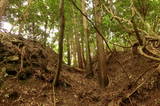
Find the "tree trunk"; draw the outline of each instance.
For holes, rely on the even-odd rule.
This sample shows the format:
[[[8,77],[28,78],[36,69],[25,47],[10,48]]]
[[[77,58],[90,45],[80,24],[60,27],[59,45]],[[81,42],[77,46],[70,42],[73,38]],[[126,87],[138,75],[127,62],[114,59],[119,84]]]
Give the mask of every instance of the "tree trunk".
[[[83,59],[82,61],[83,57],[82,59],[82,53],[81,49],[80,40],[79,34],[76,34],[76,30],[75,32],[74,35],[75,33],[75,38],[76,48],[78,60],[78,66],[79,68],[83,68]]]
[[[75,43],[74,37],[71,41],[71,52],[73,59],[72,57],[73,61],[73,66],[76,67],[77,65],[77,57],[76,53],[77,55]]]
[[[82,56],[82,60],[84,69],[86,66],[85,53],[85,49],[84,51],[85,47],[84,40],[83,32],[82,31],[81,38],[81,50],[82,54],[81,52]]]
[[[49,20],[45,20],[45,29],[44,33],[45,33],[43,36],[43,43],[46,47],[48,35],[47,33],[48,21]]]
[[[98,68],[98,77],[100,86],[104,88],[104,87],[108,85],[109,82],[108,77],[106,71],[108,70],[106,70],[107,68],[105,62],[106,62],[106,58],[104,57],[106,57],[105,52],[103,40],[101,36],[100,36],[98,32],[96,35],[97,48]],[[101,10],[101,7],[100,0],[94,0],[94,8],[95,14],[94,12],[95,22],[97,24],[95,24],[97,28],[100,28],[98,29],[102,32],[100,29],[101,29],[102,18],[100,8]]]
[[[74,26],[73,31],[75,39],[76,48],[78,60],[78,67],[80,68],[84,68],[83,65],[83,60],[81,47],[80,42],[80,36],[77,29],[77,23],[78,25],[76,18],[76,14],[74,12],[74,8],[73,11],[73,16],[74,14],[73,19]]]
[[[8,0],[0,0],[0,21],[1,21],[3,14],[4,16],[5,10],[8,4]]]
[[[88,23],[86,17],[83,16],[83,30],[85,39],[86,53],[86,69],[87,75],[92,74],[93,74],[92,70],[91,61],[90,49],[89,40],[88,25]],[[85,0],[82,0],[82,10],[84,14],[87,14],[86,5]]]
[[[58,60],[59,58],[58,62],[58,66],[57,70],[53,84],[55,86],[57,86],[60,74],[60,73],[62,66],[63,52],[63,44],[64,34],[65,24],[64,9],[64,0],[60,0],[60,24],[59,39],[59,56]]]
[[[71,60],[70,47],[69,35],[67,35],[67,64],[70,65],[71,65]]]
[[[19,26],[18,35],[21,35],[22,37],[22,34],[24,26],[24,22],[22,21],[20,21]]]

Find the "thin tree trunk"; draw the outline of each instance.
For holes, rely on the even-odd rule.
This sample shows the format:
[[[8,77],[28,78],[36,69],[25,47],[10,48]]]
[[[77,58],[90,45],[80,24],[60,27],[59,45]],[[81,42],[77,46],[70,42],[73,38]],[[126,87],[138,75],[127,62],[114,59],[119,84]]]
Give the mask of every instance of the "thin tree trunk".
[[[60,73],[62,66],[63,52],[63,44],[64,34],[65,24],[64,9],[64,0],[60,0],[60,28],[59,35],[60,33],[59,40],[59,55],[58,66],[57,70],[53,84],[55,86],[57,86],[60,74]]]
[[[85,53],[85,49],[84,51],[85,46],[84,41],[84,37],[82,33],[81,38],[81,50],[82,54],[81,52],[82,56],[83,67],[87,67],[86,66]]]
[[[74,25],[73,32],[75,37],[75,41],[77,53],[78,61],[78,66],[79,68],[83,68],[83,61],[81,48],[80,41],[80,36],[76,28],[78,27],[76,26],[78,23],[77,22],[75,13],[74,13],[73,20],[73,22],[75,26]],[[73,11],[74,12],[74,8]]]
[[[108,70],[106,70],[107,68],[105,62],[106,62],[106,58],[104,57],[106,57],[105,52],[103,40],[101,36],[100,36],[98,32],[96,35],[97,48],[98,68],[98,74],[100,86],[104,88],[104,87],[108,85],[109,82],[108,77],[106,71]],[[99,30],[101,29],[102,18],[100,8],[101,10],[101,7],[100,0],[94,0],[94,9],[95,13],[94,15],[95,19],[96,27],[100,29]]]
[[[70,42],[68,34],[67,36],[67,64],[70,65],[71,65],[71,60],[70,47]]]
[[[31,25],[32,29],[31,31],[33,35],[33,39],[35,36],[35,22],[32,22],[32,27]]]
[[[83,64],[82,55],[80,41],[79,42],[80,38],[78,34],[77,35],[75,30],[75,38],[76,48],[78,60],[78,64],[79,68],[83,68]]]
[[[73,59],[72,57],[73,61],[73,66],[76,67],[77,65],[77,57],[76,52],[77,54],[76,49],[74,37],[71,41],[71,52]]]
[[[24,26],[24,22],[22,21],[20,21],[19,26],[18,34],[22,36],[22,34]]]
[[[45,20],[45,32],[44,30],[45,34],[43,36],[43,44],[46,45],[47,44],[47,40],[48,36],[47,31],[48,24],[48,20]]]
[[[86,69],[87,75],[92,74],[93,74],[92,70],[91,61],[90,49],[89,40],[88,25],[88,23],[86,17],[83,16],[83,28],[85,40],[86,52]],[[82,0],[82,10],[84,14],[87,14],[86,5],[85,0]]]

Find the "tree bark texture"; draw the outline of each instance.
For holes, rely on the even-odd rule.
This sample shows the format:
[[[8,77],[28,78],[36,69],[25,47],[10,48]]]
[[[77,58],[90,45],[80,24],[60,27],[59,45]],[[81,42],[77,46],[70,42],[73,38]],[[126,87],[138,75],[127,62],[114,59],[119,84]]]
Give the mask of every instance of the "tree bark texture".
[[[107,86],[109,82],[108,77],[106,71],[107,71],[106,68],[107,70],[106,64],[106,60],[105,56],[106,58],[105,52],[103,40],[101,36],[100,37],[99,33],[96,33],[97,50],[98,70],[98,77],[100,86],[104,88],[105,87]],[[100,28],[98,29],[102,32],[101,28],[102,18],[101,11],[101,7],[100,0],[94,0],[94,13],[95,11],[94,15],[95,19],[95,24],[97,28]]]
[[[86,54],[86,70],[87,74],[92,74],[93,72],[92,73],[91,59],[90,51],[89,38],[88,28],[88,24],[87,20],[85,16],[83,16],[83,29],[85,40]],[[86,5],[85,0],[82,0],[82,9],[83,13],[87,15]]]
[[[64,0],[60,0],[60,23],[59,38],[59,53],[58,62],[58,66],[55,78],[53,84],[55,87],[58,83],[58,79],[59,80],[60,73],[62,66],[63,52],[63,44],[64,34],[65,24],[64,9]]]

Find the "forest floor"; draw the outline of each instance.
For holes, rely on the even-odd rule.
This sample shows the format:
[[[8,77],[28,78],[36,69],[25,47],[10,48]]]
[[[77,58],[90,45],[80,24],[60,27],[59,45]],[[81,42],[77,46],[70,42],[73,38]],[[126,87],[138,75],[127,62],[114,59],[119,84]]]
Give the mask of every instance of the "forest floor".
[[[116,52],[110,55],[107,61],[106,59],[107,71],[110,82],[106,88],[100,88],[95,77],[93,78],[85,78],[85,72],[76,68],[63,65],[63,69],[61,73],[60,82],[59,86],[53,89],[52,83],[57,65],[57,59],[58,55],[49,48],[47,48],[36,42],[31,41],[22,39],[18,37],[14,38],[10,37],[11,38],[5,37],[5,34],[1,34],[0,37],[3,35],[3,39],[1,39],[0,48],[0,106],[107,106],[115,98],[121,95],[125,90],[129,90],[130,85],[140,80],[137,79],[145,80],[145,76],[150,76],[146,73],[156,70],[150,78],[141,86],[127,99],[123,100],[122,106],[160,106],[160,69],[157,69],[159,63],[151,60],[139,55],[133,55],[131,51],[121,52]],[[96,70],[96,61],[93,65],[94,71]]]

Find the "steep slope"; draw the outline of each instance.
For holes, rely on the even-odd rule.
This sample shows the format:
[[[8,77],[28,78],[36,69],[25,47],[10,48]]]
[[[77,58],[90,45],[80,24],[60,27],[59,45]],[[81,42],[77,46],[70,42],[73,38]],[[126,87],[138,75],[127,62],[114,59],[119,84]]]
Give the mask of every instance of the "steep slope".
[[[139,79],[145,79],[145,76],[147,76],[148,71],[152,71],[156,70],[159,64],[158,62],[151,60],[139,55],[133,56],[130,51],[122,52],[115,52],[110,55],[106,62],[107,68],[107,72],[109,76],[110,82],[109,86],[104,89],[99,88],[96,77],[94,78],[85,78],[85,70],[80,70],[74,67],[70,67],[64,64],[60,79],[60,85],[53,90],[52,83],[57,65],[57,58],[58,56],[51,48],[45,47],[38,42],[24,39],[21,37],[10,35],[1,32],[0,35],[0,98],[0,106],[50,106],[56,104],[56,106],[106,106],[114,99],[118,97],[122,96],[123,92],[126,92],[131,86],[134,83]],[[151,77],[139,88],[130,96],[130,99],[124,99],[122,105],[125,106],[129,106],[132,104],[138,106],[144,105],[145,106],[160,106],[160,91],[160,74],[158,71],[153,73],[152,77]],[[93,64],[93,68],[96,75],[96,65],[97,63],[96,60]],[[141,76],[145,75],[144,78]]]

